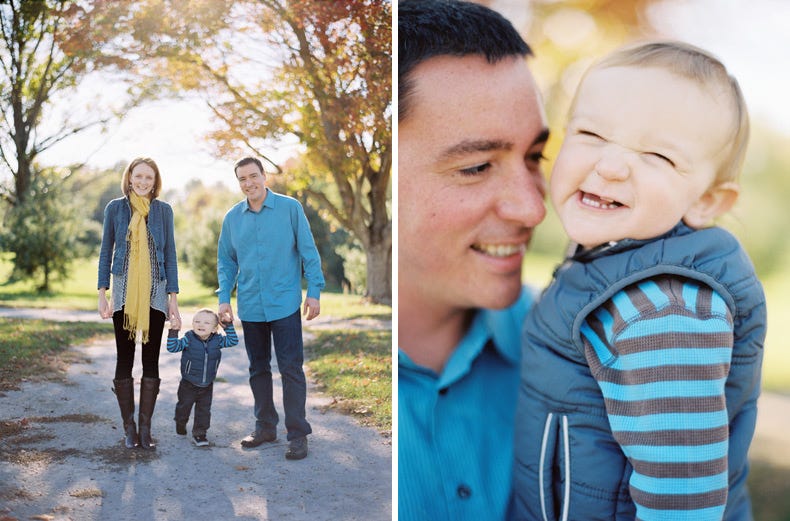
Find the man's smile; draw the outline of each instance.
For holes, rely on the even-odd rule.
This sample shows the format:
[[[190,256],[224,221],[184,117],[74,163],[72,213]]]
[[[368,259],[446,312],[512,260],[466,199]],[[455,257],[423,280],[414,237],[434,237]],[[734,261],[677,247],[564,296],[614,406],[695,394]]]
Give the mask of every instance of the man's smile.
[[[526,244],[522,243],[514,244],[486,244],[482,243],[480,244],[473,244],[472,249],[490,256],[497,257],[506,257],[518,254],[524,254],[526,250]]]

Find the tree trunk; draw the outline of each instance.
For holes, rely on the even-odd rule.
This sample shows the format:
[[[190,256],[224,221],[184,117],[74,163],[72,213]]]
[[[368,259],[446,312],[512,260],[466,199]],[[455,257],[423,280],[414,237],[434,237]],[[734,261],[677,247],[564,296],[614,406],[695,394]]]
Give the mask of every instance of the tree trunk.
[[[372,302],[382,304],[391,305],[392,285],[392,241],[383,241],[375,244],[371,244],[366,250],[367,270],[367,288],[366,295]]]
[[[38,288],[38,292],[43,293],[48,292],[50,288],[50,284],[49,280],[50,278],[49,274],[50,270],[48,262],[45,262],[43,268],[44,276],[44,280],[42,285]]]

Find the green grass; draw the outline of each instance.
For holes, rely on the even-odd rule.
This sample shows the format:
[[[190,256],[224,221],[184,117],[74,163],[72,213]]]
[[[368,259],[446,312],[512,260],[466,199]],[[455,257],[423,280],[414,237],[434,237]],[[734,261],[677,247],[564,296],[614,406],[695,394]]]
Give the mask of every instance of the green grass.
[[[97,310],[97,280],[98,258],[83,259],[73,263],[69,278],[65,280],[52,283],[50,292],[40,293],[36,291],[37,281],[29,280],[8,282],[12,267],[9,254],[0,254],[0,306],[86,310]],[[179,268],[179,306],[185,309],[204,307],[216,307],[217,303],[213,290],[201,285],[190,271],[183,266]]]
[[[96,283],[97,275],[97,262],[85,260],[73,263],[73,276],[67,280],[51,283],[52,291],[44,293],[37,292],[36,287],[41,282],[37,280],[14,281],[9,283],[8,279],[12,271],[11,254],[0,254],[0,306],[21,307],[47,307],[67,309],[97,309],[97,299]]]
[[[790,271],[786,271],[762,280],[766,293],[768,316],[768,325],[763,367],[763,389],[776,392],[790,392],[790,339],[784,334],[784,330],[781,325],[786,317],[790,316]],[[541,289],[550,282],[552,273],[560,258],[530,253],[525,257],[525,282]]]
[[[0,318],[0,390],[14,389],[23,380],[57,376],[65,366],[69,359],[67,350],[70,345],[83,344],[99,337],[112,337],[112,326],[108,323],[61,323],[39,320]]]
[[[333,406],[357,416],[364,423],[373,425],[382,432],[392,433],[392,382],[391,331],[340,331],[314,330],[315,339],[309,342],[306,348],[307,364],[310,374],[316,378],[322,391],[335,399]]]
[[[343,319],[363,318],[362,317],[384,320],[391,320],[392,316],[392,310],[391,306],[370,303],[360,296],[356,295],[350,295],[339,293],[331,293],[325,292],[321,294],[321,315],[326,316]]]

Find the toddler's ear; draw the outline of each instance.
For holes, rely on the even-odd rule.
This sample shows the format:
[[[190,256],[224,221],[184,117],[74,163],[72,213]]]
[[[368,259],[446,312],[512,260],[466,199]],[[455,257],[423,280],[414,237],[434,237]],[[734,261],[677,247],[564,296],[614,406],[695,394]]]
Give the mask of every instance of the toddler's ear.
[[[730,210],[735,203],[739,195],[740,187],[736,182],[725,182],[711,188],[704,194],[699,199],[687,212],[683,217],[684,223],[693,229],[702,228],[708,225],[718,217]]]

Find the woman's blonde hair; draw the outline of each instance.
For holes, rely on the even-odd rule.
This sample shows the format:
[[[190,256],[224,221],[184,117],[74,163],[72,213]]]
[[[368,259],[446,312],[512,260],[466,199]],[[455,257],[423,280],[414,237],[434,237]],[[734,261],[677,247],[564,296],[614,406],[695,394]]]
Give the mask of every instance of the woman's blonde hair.
[[[157,198],[160,192],[162,183],[159,168],[153,159],[146,157],[138,157],[131,161],[124,171],[121,182],[121,188],[124,195],[128,197],[131,189],[131,174],[135,167],[143,163],[149,166],[155,172],[155,179],[154,186],[149,195],[150,199]]]
[[[615,67],[656,67],[690,80],[705,88],[721,89],[730,100],[734,122],[730,142],[729,152],[723,155],[716,176],[716,182],[736,181],[739,176],[745,156],[750,130],[748,111],[742,91],[736,79],[730,74],[720,60],[708,52],[685,42],[669,41],[651,41],[621,48],[606,56],[592,65],[585,73],[580,83],[580,87],[592,70]],[[569,113],[573,113],[576,103],[575,96]]]

